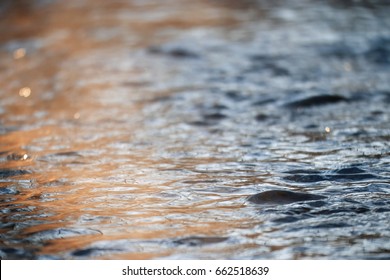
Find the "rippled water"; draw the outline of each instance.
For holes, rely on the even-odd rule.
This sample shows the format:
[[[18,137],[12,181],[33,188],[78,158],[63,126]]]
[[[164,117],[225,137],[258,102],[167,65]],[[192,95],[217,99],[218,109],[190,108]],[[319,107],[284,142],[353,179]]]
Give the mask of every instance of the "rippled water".
[[[62,1],[58,0],[14,1],[0,1],[0,257],[4,259],[268,259],[390,259],[390,253],[390,123],[390,7],[386,1],[235,1],[137,1]]]

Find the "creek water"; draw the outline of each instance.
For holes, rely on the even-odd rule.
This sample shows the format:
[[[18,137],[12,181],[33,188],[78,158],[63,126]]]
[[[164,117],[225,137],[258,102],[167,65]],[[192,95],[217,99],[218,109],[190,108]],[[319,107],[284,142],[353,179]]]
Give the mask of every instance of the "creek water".
[[[390,5],[385,1],[250,1],[177,1],[141,1],[61,0],[5,1],[0,1],[0,258],[5,259],[390,259],[390,148]]]

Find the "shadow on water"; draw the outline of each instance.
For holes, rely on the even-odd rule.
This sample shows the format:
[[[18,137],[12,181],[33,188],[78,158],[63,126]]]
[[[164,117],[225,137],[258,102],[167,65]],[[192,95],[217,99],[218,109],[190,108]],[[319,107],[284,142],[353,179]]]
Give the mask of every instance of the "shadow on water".
[[[0,258],[8,259],[389,259],[390,253],[388,222],[390,213],[389,170],[390,33],[389,8],[385,1],[260,1],[171,1],[167,4],[160,1],[62,1],[58,0],[16,1],[2,0],[0,8]]]

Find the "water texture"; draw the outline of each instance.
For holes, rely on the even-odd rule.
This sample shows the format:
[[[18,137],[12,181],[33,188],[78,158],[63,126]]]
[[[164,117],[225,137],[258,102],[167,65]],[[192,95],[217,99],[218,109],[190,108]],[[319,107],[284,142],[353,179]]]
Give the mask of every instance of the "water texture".
[[[0,258],[5,259],[390,259],[390,16],[389,1],[308,1],[282,0],[276,1],[248,0],[154,1],[46,0],[24,1],[2,0],[0,4]]]

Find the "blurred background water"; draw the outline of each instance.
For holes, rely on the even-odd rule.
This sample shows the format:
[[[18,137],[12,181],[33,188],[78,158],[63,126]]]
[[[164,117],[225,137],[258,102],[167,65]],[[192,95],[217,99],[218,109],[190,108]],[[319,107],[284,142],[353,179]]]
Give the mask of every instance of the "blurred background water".
[[[18,0],[1,0],[0,5],[0,258],[5,259],[390,259],[390,171],[389,167],[390,111],[390,3],[385,0],[340,1],[250,0],[239,1],[219,0],[182,1],[124,0],[104,1]]]

